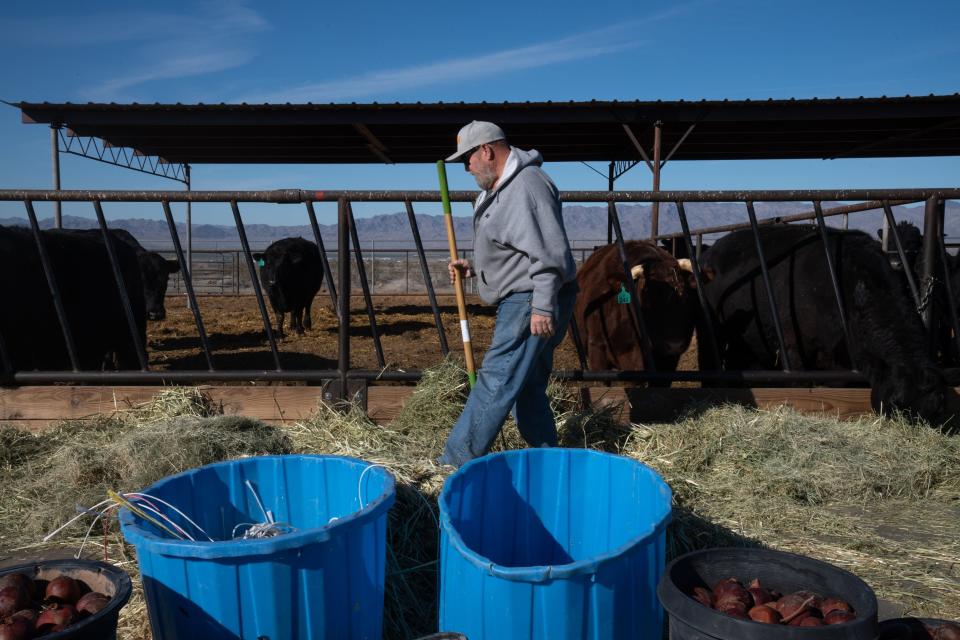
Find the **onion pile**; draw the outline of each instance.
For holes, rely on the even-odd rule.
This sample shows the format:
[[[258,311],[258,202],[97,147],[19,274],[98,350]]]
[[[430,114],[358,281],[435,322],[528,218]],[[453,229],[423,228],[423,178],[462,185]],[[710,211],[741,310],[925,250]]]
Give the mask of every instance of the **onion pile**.
[[[33,580],[22,573],[11,573],[0,576],[0,640],[26,640],[61,631],[103,609],[110,601],[112,597],[91,590],[83,581],[62,575],[50,580]]]
[[[703,605],[732,617],[763,623],[807,627],[839,624],[853,620],[857,617],[851,606],[845,601],[834,597],[825,598],[815,592],[803,590],[784,595],[774,590],[762,587],[756,578],[746,588],[733,577],[719,581],[712,590],[702,587],[695,587],[691,596]]]

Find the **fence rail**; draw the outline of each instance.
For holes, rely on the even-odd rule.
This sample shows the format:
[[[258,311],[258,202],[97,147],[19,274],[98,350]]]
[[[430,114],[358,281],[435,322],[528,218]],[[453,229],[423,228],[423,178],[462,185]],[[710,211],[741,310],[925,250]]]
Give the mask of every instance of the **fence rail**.
[[[5,383],[34,384],[58,381],[113,384],[123,382],[152,383],[221,380],[290,380],[335,382],[338,395],[346,399],[351,381],[393,380],[406,381],[419,379],[419,371],[388,370],[385,366],[371,294],[376,288],[378,259],[383,249],[364,256],[353,215],[352,202],[397,202],[405,205],[420,265],[420,279],[430,300],[442,354],[447,354],[447,342],[436,301],[434,281],[446,282],[445,259],[428,260],[420,238],[414,213],[414,203],[441,201],[439,191],[324,191],[291,189],[266,191],[68,191],[0,190],[0,201],[23,201],[54,302],[58,302],[57,276],[44,249],[46,242],[33,209],[33,202],[90,202],[97,212],[98,224],[106,239],[109,227],[102,213],[101,202],[152,202],[162,207],[176,258],[186,264],[169,204],[173,202],[220,202],[230,207],[242,247],[235,251],[201,252],[219,255],[221,261],[211,260],[213,271],[218,269],[221,294],[231,287],[235,295],[249,289],[255,295],[275,364],[275,370],[216,370],[195,295],[207,291],[209,274],[201,261],[174,286],[188,297],[208,367],[207,371],[185,372],[150,371],[145,361],[140,371],[80,371],[71,352],[72,371],[17,371],[5,346],[12,336],[0,336],[0,359]],[[299,371],[283,369],[243,222],[241,204],[254,203],[303,204],[325,264],[333,262],[325,271],[325,283],[338,315],[339,329],[337,370]],[[732,226],[690,229],[684,205],[693,202],[742,202],[750,215],[749,225],[756,235],[758,226],[771,221],[755,219],[753,203],[810,201],[812,212],[788,218],[814,220],[822,232],[826,217],[883,208],[898,250],[904,258],[890,206],[897,203],[926,202],[925,251],[930,257],[943,250],[942,231],[943,200],[960,198],[960,189],[860,189],[852,190],[734,191],[562,191],[563,202],[607,203],[612,240],[619,246],[635,318],[642,319],[637,294],[626,261],[617,203],[674,203],[682,232],[659,237],[681,238],[694,267],[700,305],[707,312],[695,247],[704,234],[733,230]],[[562,379],[604,381],[658,381],[695,380],[706,382],[863,382],[863,376],[854,371],[750,371],[660,372],[649,365],[645,371],[619,372],[587,372],[582,347],[573,333],[582,369],[557,373]],[[350,357],[349,305],[337,303],[350,295],[358,283],[363,293],[380,371],[353,370]],[[326,201],[338,204],[337,249],[328,253],[321,238],[313,204]],[[131,302],[125,295],[117,261],[107,242],[109,259],[117,279],[126,316],[131,317]],[[56,306],[57,317],[68,348],[74,339],[63,307]],[[822,201],[857,201],[861,203],[823,212]],[[452,202],[473,202],[474,192],[457,191],[450,194]],[[404,250],[405,289],[410,286],[410,250]],[[837,304],[841,307],[835,264],[830,267]],[[635,336],[641,344],[649,340],[641,321]],[[709,333],[700,337],[716,348],[716,342]],[[954,317],[954,331],[960,341],[960,330]],[[139,340],[131,322],[131,339]]]

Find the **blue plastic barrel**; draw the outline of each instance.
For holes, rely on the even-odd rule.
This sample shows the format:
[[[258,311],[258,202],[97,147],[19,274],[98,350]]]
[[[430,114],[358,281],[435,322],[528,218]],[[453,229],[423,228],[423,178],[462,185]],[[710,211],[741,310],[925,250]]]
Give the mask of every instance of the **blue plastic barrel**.
[[[143,491],[179,508],[216,541],[198,538],[196,542],[178,540],[125,509],[119,515],[124,536],[137,550],[153,637],[168,639],[246,639],[381,638],[384,591],[387,512],[395,500],[394,479],[386,470],[357,459],[334,456],[293,455],[256,457],[209,465],[161,480]],[[266,520],[246,481],[255,489],[265,509],[271,511],[275,522],[290,524],[296,531],[271,538],[235,540],[232,533],[238,525]],[[193,536],[194,529],[173,515],[174,520]]]
[[[473,640],[528,640],[565,638],[602,639],[659,639],[662,633],[663,615],[655,590],[665,565],[665,529],[671,514],[671,490],[653,470],[629,458],[581,449],[542,449],[512,451],[488,456],[469,462],[447,480],[440,497],[441,527],[441,558],[440,629],[455,630]]]

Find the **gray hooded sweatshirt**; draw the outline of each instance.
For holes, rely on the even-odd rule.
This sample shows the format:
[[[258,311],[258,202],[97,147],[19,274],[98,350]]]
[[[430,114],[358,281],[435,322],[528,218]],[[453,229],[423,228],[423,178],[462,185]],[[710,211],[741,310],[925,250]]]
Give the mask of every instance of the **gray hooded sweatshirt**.
[[[479,294],[486,303],[495,303],[510,293],[533,291],[532,308],[541,315],[554,315],[558,292],[564,284],[575,281],[576,269],[563,223],[558,189],[541,168],[543,158],[537,150],[528,151],[512,148],[516,161],[516,169],[503,175],[493,191],[481,193],[474,215],[474,269],[479,281]],[[515,163],[508,160],[505,172]]]

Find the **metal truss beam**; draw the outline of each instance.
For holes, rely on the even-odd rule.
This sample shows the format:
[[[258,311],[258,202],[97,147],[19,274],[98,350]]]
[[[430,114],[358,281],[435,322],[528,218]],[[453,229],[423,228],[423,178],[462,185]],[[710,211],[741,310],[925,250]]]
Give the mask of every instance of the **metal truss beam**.
[[[614,161],[613,172],[612,176],[614,181],[615,180],[622,176],[635,166],[641,163],[638,161],[633,161]]]
[[[160,157],[146,155],[137,150],[113,145],[108,141],[94,137],[81,136],[68,129],[57,128],[60,152],[87,158],[113,165],[187,184],[189,180],[185,165],[181,163],[171,163]]]

